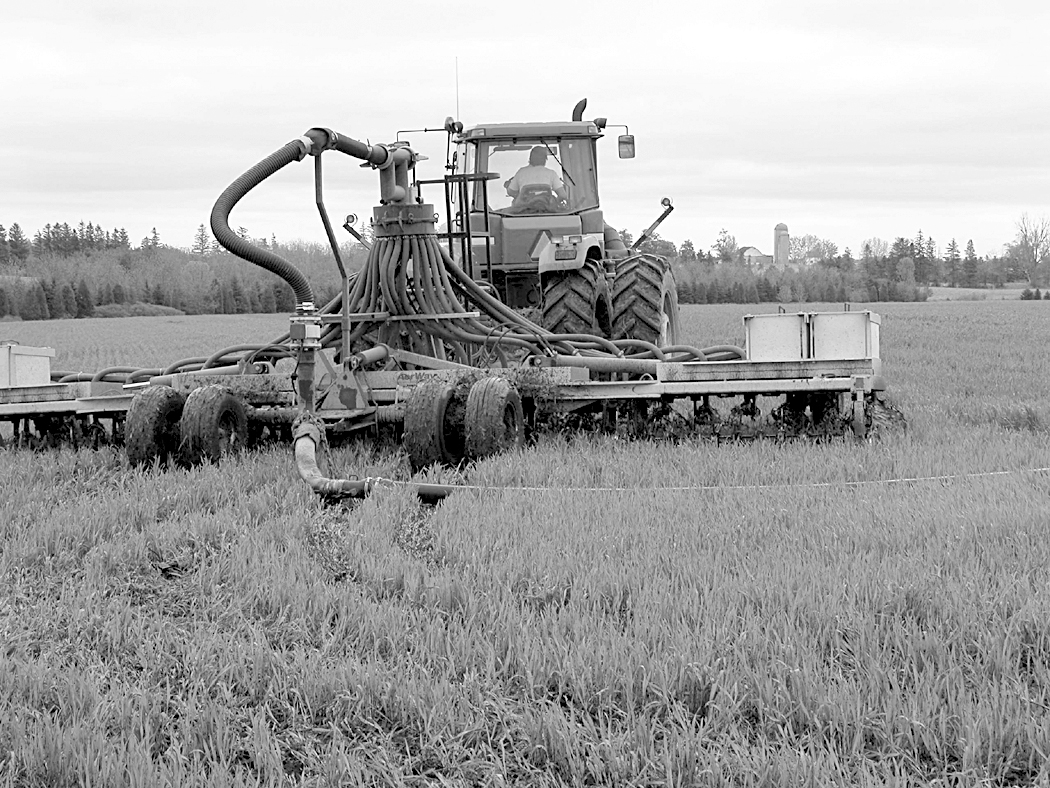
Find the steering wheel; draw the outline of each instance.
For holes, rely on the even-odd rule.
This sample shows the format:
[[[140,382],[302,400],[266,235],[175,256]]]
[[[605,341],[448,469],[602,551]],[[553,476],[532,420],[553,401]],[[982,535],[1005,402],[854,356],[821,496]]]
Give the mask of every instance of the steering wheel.
[[[543,212],[557,210],[563,206],[563,201],[558,198],[553,188],[546,184],[531,184],[522,187],[514,201],[514,205],[523,212]]]

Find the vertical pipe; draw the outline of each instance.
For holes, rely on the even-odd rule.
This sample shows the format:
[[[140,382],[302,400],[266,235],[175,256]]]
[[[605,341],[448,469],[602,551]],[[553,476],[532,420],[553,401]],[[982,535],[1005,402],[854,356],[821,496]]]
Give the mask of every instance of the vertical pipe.
[[[301,350],[295,373],[296,374],[298,391],[302,409],[309,413],[313,413],[315,409],[314,395],[315,363],[315,350],[305,348]]]
[[[453,243],[453,220],[451,191],[455,182],[449,179],[455,177],[454,173],[452,176],[446,176],[444,180],[444,192],[446,212],[446,218],[447,240],[450,256],[454,254]]]
[[[488,179],[483,179],[481,183],[483,207],[484,211],[484,229],[486,233],[485,243],[486,245],[486,255],[487,275],[489,283],[495,292],[500,293],[495,284],[493,278],[491,247],[491,231],[487,187]],[[505,302],[509,293],[505,292],[501,294]]]
[[[324,204],[323,196],[322,155],[318,154],[314,158],[315,201],[341,276],[345,283],[347,275],[339,250],[337,241]]]

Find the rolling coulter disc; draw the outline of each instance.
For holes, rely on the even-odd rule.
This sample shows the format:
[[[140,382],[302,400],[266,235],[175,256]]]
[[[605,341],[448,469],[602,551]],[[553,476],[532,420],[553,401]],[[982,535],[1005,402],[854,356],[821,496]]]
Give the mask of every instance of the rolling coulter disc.
[[[83,439],[86,446],[96,450],[112,443],[112,438],[101,424],[96,422],[87,425],[84,429],[83,434]]]
[[[179,425],[181,434],[180,458],[183,463],[191,466],[207,461],[216,462],[225,454],[243,449],[247,445],[248,431],[246,414],[242,400],[224,385],[209,385],[195,390],[187,397]]]
[[[145,465],[155,461],[162,464],[167,462],[177,454],[179,448],[180,434],[179,424],[183,411],[185,400],[181,394],[166,386],[152,386],[141,391],[133,398],[127,414],[125,425],[125,446],[127,457],[133,466]]]
[[[592,334],[608,337],[612,329],[609,288],[599,262],[587,259],[581,269],[547,274],[543,295],[543,308],[542,325],[554,334]]]
[[[513,448],[521,447],[524,442],[524,418],[521,398],[515,387],[504,378],[492,377],[479,380],[471,387],[467,400],[465,421],[466,437],[466,455],[472,459],[480,459]]]
[[[463,427],[464,411],[462,400],[462,384],[454,380],[429,379],[420,383],[415,387],[405,406],[403,445],[408,453],[413,470],[417,471],[435,463],[457,464],[464,458]]]
[[[677,289],[669,264],[661,258],[651,255],[636,255],[618,263],[612,289],[613,339],[637,339],[653,343],[661,347],[677,344],[679,336],[679,313]]]

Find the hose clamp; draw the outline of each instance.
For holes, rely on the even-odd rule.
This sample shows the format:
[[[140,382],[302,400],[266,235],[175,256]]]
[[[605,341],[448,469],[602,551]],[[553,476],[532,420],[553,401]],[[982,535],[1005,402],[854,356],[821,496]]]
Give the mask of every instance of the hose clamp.
[[[371,160],[372,151],[379,149],[383,150],[386,154],[384,163],[379,164],[372,164],[371,166],[379,170],[385,170],[393,166],[394,162],[393,150],[389,147],[380,143],[375,144],[377,145],[369,145],[369,160]]]

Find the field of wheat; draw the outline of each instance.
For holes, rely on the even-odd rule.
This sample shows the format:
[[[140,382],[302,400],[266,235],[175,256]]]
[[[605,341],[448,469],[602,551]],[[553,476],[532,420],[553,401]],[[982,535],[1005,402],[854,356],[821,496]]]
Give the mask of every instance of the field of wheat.
[[[909,418],[908,435],[876,442],[660,443],[594,435],[543,435],[521,451],[431,476],[470,484],[435,507],[420,506],[409,489],[388,483],[356,506],[324,508],[298,480],[288,448],[272,448],[192,470],[135,471],[114,451],[0,452],[0,785],[1043,785],[1050,781],[1050,491],[1046,370],[1050,368],[1050,325],[1044,305],[1033,302],[879,304],[889,397]],[[282,317],[230,317],[4,323],[0,337],[57,347],[56,369],[92,369],[117,363],[155,365],[247,340],[270,339],[284,330]],[[337,473],[408,479],[408,462],[395,445],[356,444],[335,450],[330,462]],[[740,343],[742,306],[697,306],[682,310],[689,341]]]

